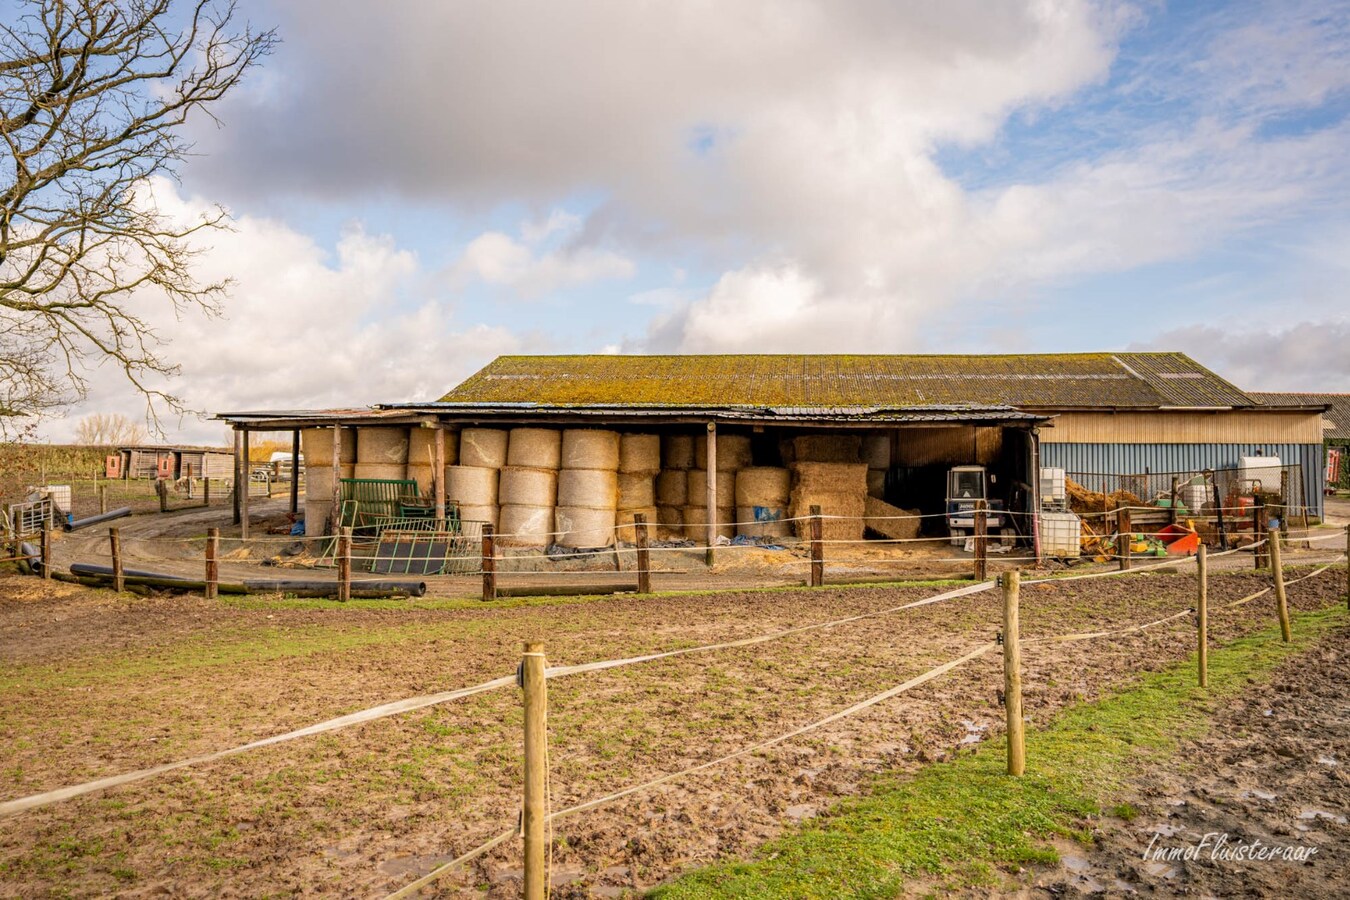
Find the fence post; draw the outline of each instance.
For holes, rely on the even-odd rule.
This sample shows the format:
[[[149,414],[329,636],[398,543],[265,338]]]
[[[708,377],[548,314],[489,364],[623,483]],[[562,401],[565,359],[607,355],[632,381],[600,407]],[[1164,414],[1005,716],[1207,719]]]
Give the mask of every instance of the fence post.
[[[339,585],[338,586],[338,601],[343,603],[350,601],[351,580],[352,530],[346,526],[339,530],[337,556]]]
[[[210,486],[211,482],[209,476],[203,476],[203,488],[202,495],[204,507],[209,507],[211,502],[210,497]]]
[[[43,580],[51,580],[51,561],[52,557],[51,548],[51,530],[48,524],[45,523],[41,531],[40,546],[42,573]]]
[[[810,517],[810,587],[823,587],[824,580],[823,527],[821,507],[816,504],[809,507]]]
[[[1277,604],[1277,612],[1283,641],[1288,643],[1291,639],[1291,631],[1286,591],[1283,575],[1281,553],[1281,537],[1278,529],[1268,529],[1271,565]]]
[[[120,593],[124,592],[125,586],[120,536],[120,531],[118,527],[110,527],[109,532],[110,549],[113,574],[113,587],[116,592]]]
[[[634,521],[638,583],[637,588],[638,592],[644,594],[651,592],[651,574],[649,562],[648,535],[648,526],[645,515],[641,513],[634,513]]]
[[[1350,608],[1350,525],[1346,526],[1346,553],[1347,559],[1346,582],[1346,586],[1347,608]]]
[[[1025,769],[1025,753],[1021,674],[1019,613],[1020,587],[1020,572],[1014,568],[1001,576],[1003,590],[1004,610],[1003,646],[1004,652],[1004,688],[1007,735],[1007,770],[1009,775],[1021,776]]]
[[[490,523],[484,523],[482,531],[481,567],[482,571],[482,601],[493,601],[497,600],[496,589],[496,569],[494,529]]]
[[[1207,549],[1205,543],[1200,543],[1197,552],[1197,623],[1198,683],[1200,687],[1207,687],[1207,660],[1208,656],[1207,639]]]
[[[974,562],[973,574],[975,582],[983,582],[987,576],[987,502],[983,499],[976,499],[973,520]]]
[[[1178,476],[1172,476],[1171,481],[1170,510],[1170,522],[1174,525],[1178,520],[1177,506],[1179,499],[1179,480]]]
[[[524,696],[524,789],[522,822],[524,842],[524,900],[544,900],[547,883],[546,860],[547,778],[547,690],[545,672],[546,665],[542,643],[526,642],[524,646],[520,670],[520,681]]]
[[[1130,513],[1128,508],[1122,508],[1118,511],[1117,526],[1117,545],[1119,564],[1119,569],[1124,572],[1132,567],[1132,550],[1131,546],[1133,534]]]
[[[168,492],[166,479],[157,478],[155,484],[155,489],[159,503],[159,509],[162,514],[168,512]]]
[[[1263,497],[1259,493],[1254,497],[1253,516],[1253,541],[1259,541],[1262,535],[1268,534],[1266,509]],[[1265,567],[1265,556],[1268,550],[1259,546],[1254,549],[1254,568],[1259,570]]]
[[[99,511],[100,515],[107,513],[107,484],[98,484],[98,493]]]
[[[218,528],[212,527],[208,529],[207,538],[205,564],[205,599],[214,600],[218,598],[219,567],[218,562],[220,533]]]

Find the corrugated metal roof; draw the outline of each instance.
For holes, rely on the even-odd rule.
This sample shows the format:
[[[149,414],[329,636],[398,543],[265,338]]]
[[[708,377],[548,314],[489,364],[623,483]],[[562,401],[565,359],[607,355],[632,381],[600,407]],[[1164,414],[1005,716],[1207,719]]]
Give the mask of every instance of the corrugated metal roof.
[[[467,416],[492,416],[550,418],[554,417],[651,418],[691,417],[763,423],[809,421],[904,423],[981,422],[1043,422],[1048,417],[1003,406],[937,406],[902,408],[864,407],[821,407],[669,406],[654,404],[607,404],[560,406],[529,402],[510,402],[506,403],[441,401],[428,404],[387,404],[382,409],[433,414],[459,414]]]
[[[1181,353],[1092,353],[1082,354],[982,355],[759,355],[648,356],[610,355],[500,357],[447,394],[442,401],[506,404],[527,402],[546,407],[732,407],[821,409],[1018,407],[1040,409],[1200,407],[1253,407],[1258,403],[1234,386]]]
[[[1254,392],[1250,395],[1265,405],[1283,407],[1306,407],[1330,406],[1323,417],[1332,422],[1334,427],[1324,432],[1324,438],[1337,439],[1350,439],[1350,394],[1340,393]]]

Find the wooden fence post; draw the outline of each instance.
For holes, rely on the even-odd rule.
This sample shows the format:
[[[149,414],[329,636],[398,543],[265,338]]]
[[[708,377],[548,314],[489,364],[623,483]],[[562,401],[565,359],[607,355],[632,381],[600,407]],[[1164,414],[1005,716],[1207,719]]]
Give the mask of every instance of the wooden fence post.
[[[1178,476],[1172,476],[1171,481],[1170,510],[1170,522],[1174,525],[1178,520],[1178,515],[1177,508],[1179,500],[1179,480]]]
[[[1259,541],[1263,535],[1268,535],[1267,516],[1264,500],[1259,494],[1254,498],[1253,515],[1253,541]],[[1268,546],[1264,549],[1258,546],[1254,551],[1254,568],[1258,570],[1265,568],[1265,558],[1268,551]]]
[[[168,493],[167,480],[160,478],[155,481],[155,490],[158,499],[160,512],[165,514],[168,510]]]
[[[1119,569],[1124,572],[1132,567],[1132,549],[1131,545],[1133,536],[1130,512],[1128,508],[1122,508],[1118,511],[1117,524],[1118,538],[1117,536]]]
[[[44,524],[41,531],[40,546],[42,573],[43,580],[51,580],[51,563],[52,559],[51,544],[51,530],[48,524]]]
[[[651,575],[648,542],[648,526],[645,514],[641,513],[634,513],[634,519],[637,571],[638,580],[637,589],[639,593],[645,594],[651,592]]]
[[[547,729],[546,725],[547,709],[546,663],[542,643],[526,642],[524,646],[520,670],[520,681],[524,696],[524,789],[522,822],[524,841],[524,897],[528,900],[543,900],[547,888],[546,855],[546,822],[548,814]]]
[[[205,564],[205,599],[214,601],[218,596],[219,570],[219,547],[220,535],[219,528],[212,527],[208,529],[207,538]]]
[[[249,501],[251,482],[250,432],[246,429],[242,431],[242,464],[240,506],[240,514],[241,538],[247,540],[249,536],[249,520],[250,516]]]
[[[1271,565],[1277,604],[1277,611],[1283,642],[1291,642],[1291,630],[1286,591],[1283,575],[1281,552],[1281,537],[1278,529],[1268,529]]]
[[[1019,612],[1020,590],[1020,572],[1015,569],[1001,575],[1003,591],[1004,611],[1003,645],[1004,653],[1004,687],[1007,735],[1007,770],[1010,775],[1021,776],[1025,769],[1025,749],[1021,675]]]
[[[346,603],[350,600],[351,587],[352,537],[352,530],[348,527],[344,527],[339,530],[337,556],[339,585],[338,586],[338,601]]]
[[[98,493],[99,511],[100,515],[107,513],[107,484],[100,484],[98,487]]]
[[[203,507],[209,507],[211,502],[210,495],[210,489],[211,481],[209,476],[204,476],[203,478],[202,503]]]
[[[1347,559],[1346,586],[1347,608],[1350,608],[1350,525],[1346,526],[1346,553]]]
[[[973,520],[974,561],[973,574],[975,582],[983,582],[987,576],[987,502],[983,499],[976,499]]]
[[[493,601],[497,600],[496,585],[496,569],[494,529],[490,523],[484,523],[482,530],[481,567],[482,571],[482,601]]]
[[[125,586],[120,535],[119,527],[110,527],[109,534],[111,560],[113,572],[113,587],[116,592],[120,593],[124,592]]]
[[[298,497],[300,470],[299,462],[301,455],[301,433],[298,428],[292,431],[292,447],[290,465],[289,510],[292,515],[298,515],[299,510]],[[340,460],[334,463],[340,466]]]
[[[1207,671],[1208,652],[1207,643],[1208,620],[1207,615],[1207,549],[1205,543],[1200,543],[1197,552],[1197,629],[1198,683],[1200,687],[1207,687],[1208,682]]]
[[[816,504],[809,507],[810,515],[810,587],[823,587],[824,579],[823,528],[821,507]]]

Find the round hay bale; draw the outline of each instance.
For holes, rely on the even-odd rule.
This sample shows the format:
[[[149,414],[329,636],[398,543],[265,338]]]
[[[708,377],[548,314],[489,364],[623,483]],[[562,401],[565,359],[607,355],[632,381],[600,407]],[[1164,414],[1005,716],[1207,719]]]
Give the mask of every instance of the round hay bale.
[[[871,469],[889,470],[891,463],[891,435],[884,433],[865,434],[862,439],[861,459]]]
[[[664,435],[661,440],[662,448],[662,468],[669,470],[686,470],[694,467],[694,452],[695,436],[691,434]]]
[[[616,514],[614,509],[599,509],[587,507],[558,506],[555,510],[554,518],[556,535],[555,542],[561,546],[573,549],[583,549],[607,547],[614,543]]]
[[[556,429],[540,428],[515,428],[510,431],[506,464],[513,467],[524,467],[540,469],[556,469],[560,466],[562,433]]]
[[[435,466],[435,437],[438,429],[433,427],[417,427],[409,429],[409,453],[408,460],[410,465]],[[445,434],[445,465],[453,465],[458,463],[458,446],[459,436],[457,431],[444,428]]]
[[[686,536],[701,543],[706,539],[708,518],[706,507],[689,505],[683,508],[684,528]],[[735,508],[718,507],[716,535],[732,538],[736,535],[735,517],[736,513]]]
[[[735,477],[735,501],[737,506],[751,507],[758,506],[765,507],[786,506],[790,496],[791,474],[787,468],[765,467],[752,467],[739,470]]]
[[[480,468],[501,468],[506,464],[508,437],[507,431],[500,429],[476,428],[465,428],[460,432],[459,447],[459,465]]]
[[[658,511],[656,507],[622,510],[617,513],[617,526],[616,531],[617,539],[630,544],[636,542],[636,529],[634,515],[639,514],[644,515],[647,523],[647,533],[649,541],[657,536]]]
[[[737,534],[758,538],[789,538],[793,532],[790,522],[784,521],[788,515],[786,504],[777,507],[754,505],[736,507]]]
[[[434,492],[434,479],[435,467],[429,464],[411,463],[406,468],[407,473],[406,478],[416,481],[418,487],[419,495],[426,497],[432,496]]]
[[[565,429],[562,434],[561,464],[563,469],[584,470],[599,470],[618,471],[620,448],[620,436],[618,432],[598,429]]]
[[[332,451],[333,433],[331,427],[302,430],[302,453],[306,465],[333,466]],[[343,428],[341,438],[341,463],[346,465],[355,464],[357,451],[355,430],[351,428]]]
[[[332,511],[332,500],[307,499],[304,504],[305,520],[305,536],[310,537],[321,536],[327,533],[327,523]]]
[[[641,473],[619,473],[618,478],[618,509],[623,510],[643,510],[656,506],[655,489],[655,479],[651,474]]]
[[[658,528],[657,533],[659,538],[665,540],[681,540],[685,537],[683,525],[683,508],[679,506],[672,507],[668,506],[658,506],[657,511]]]
[[[512,546],[529,547],[546,547],[550,542],[554,525],[553,505],[543,506],[505,504],[500,507],[498,536],[503,544]]]
[[[700,468],[688,471],[687,505],[701,505],[706,504],[708,473]],[[716,479],[718,507],[729,507],[735,504],[736,472],[719,470]]]
[[[613,510],[617,508],[618,498],[618,473],[612,470],[590,469],[571,469],[565,468],[559,471],[557,495],[557,505],[562,506]]]
[[[379,427],[360,427],[356,429],[357,463],[396,465],[407,465],[409,456],[409,436],[407,428]]]
[[[884,500],[885,487],[885,483],[887,471],[883,469],[869,469],[867,475],[867,491],[869,496]]]
[[[385,480],[404,480],[407,476],[407,464],[387,463],[369,463],[357,462],[354,467],[354,477],[358,479]]]
[[[494,468],[457,465],[445,467],[446,495],[448,501],[461,505],[474,507],[495,506],[498,500],[498,470]]]
[[[795,462],[848,463],[860,463],[862,438],[858,435],[845,433],[803,434],[793,439]]]
[[[688,502],[688,473],[683,470],[663,470],[657,476],[655,482],[656,499],[659,505],[673,507],[682,507]]]
[[[307,465],[304,472],[305,492],[307,497],[311,496],[325,500],[331,500],[333,481],[333,470],[331,466],[311,466]],[[339,470],[338,479],[355,477],[355,465],[342,465]]]
[[[508,505],[530,507],[553,507],[556,501],[558,473],[555,469],[508,466],[500,470],[498,498],[503,507]]]
[[[653,434],[621,434],[619,471],[623,473],[655,475],[661,468],[661,451],[660,436]]]
[[[459,504],[458,509],[460,520],[464,522],[476,522],[493,525],[494,529],[498,526],[499,508],[495,505],[469,505]]]
[[[716,458],[718,471],[733,471],[750,466],[752,461],[750,436],[718,433],[716,440],[717,450]],[[695,468],[707,470],[707,435],[700,435],[695,440],[695,451],[694,458]]]

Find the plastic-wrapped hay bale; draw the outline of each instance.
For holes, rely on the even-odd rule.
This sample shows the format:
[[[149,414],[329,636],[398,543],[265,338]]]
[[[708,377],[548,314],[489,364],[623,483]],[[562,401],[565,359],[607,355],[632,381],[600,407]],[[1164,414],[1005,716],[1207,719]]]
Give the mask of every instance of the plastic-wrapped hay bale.
[[[499,512],[499,507],[495,505],[472,505],[458,504],[458,509],[460,520],[466,522],[476,522],[493,525],[494,529],[498,526]]]
[[[476,428],[465,428],[460,432],[459,447],[459,465],[478,468],[500,468],[506,465],[508,437],[507,431],[500,429]]]
[[[435,470],[434,466],[429,464],[409,464],[406,468],[406,478],[417,482],[419,495],[423,497],[431,497],[434,493],[434,486],[433,482]]]
[[[785,504],[781,506],[741,506],[736,508],[737,534],[757,538],[789,538],[793,535],[792,523],[787,521],[788,511]]]
[[[556,504],[558,474],[557,470],[523,467],[509,466],[500,470],[498,498],[502,506],[511,505],[538,507],[551,507]]]
[[[617,514],[617,540],[627,543],[636,543],[635,514],[642,514],[645,518],[647,525],[647,534],[649,540],[657,538],[658,520],[658,512],[656,507],[620,510]]]
[[[658,505],[676,507],[682,507],[688,502],[688,492],[687,488],[688,480],[687,472],[683,470],[663,470],[657,476],[655,482],[655,492]]]
[[[791,473],[787,468],[769,467],[752,467],[739,470],[735,477],[735,501],[738,506],[786,507],[790,498],[791,482]]]
[[[708,483],[707,472],[701,469],[694,469],[688,471],[688,484],[686,505],[701,505],[706,503],[707,487]],[[716,478],[717,496],[718,507],[735,505],[736,472],[719,470]]]
[[[862,439],[857,434],[837,433],[799,435],[793,440],[794,460],[797,462],[860,463]]]
[[[328,520],[332,512],[333,505],[331,500],[311,499],[307,498],[304,505],[305,519],[305,535],[309,537],[321,536],[327,533]]]
[[[877,469],[869,468],[867,475],[867,490],[869,496],[880,499],[884,498],[886,476],[887,472],[885,469]]]
[[[731,471],[750,466],[752,461],[750,436],[718,433],[716,440],[717,452],[717,467],[719,471]],[[694,456],[695,468],[707,470],[707,435],[698,435],[695,440],[695,451]]]
[[[701,543],[706,539],[708,518],[705,506],[686,505],[683,509],[685,536]],[[735,518],[736,512],[734,507],[718,507],[717,512],[717,526],[716,535],[734,539],[736,533]]]
[[[463,506],[482,507],[491,506],[495,507],[498,502],[498,470],[494,468],[458,465],[445,467],[446,489],[447,501]],[[492,520],[495,523],[495,514]]]
[[[438,428],[414,427],[409,430],[409,450],[408,461],[410,466],[416,465],[435,466],[435,438]],[[457,431],[445,429],[445,465],[453,465],[458,463],[458,449],[459,435]]]
[[[514,467],[526,467],[540,469],[556,469],[560,466],[562,433],[558,429],[523,427],[510,430],[506,465]]]
[[[409,436],[407,427],[358,427],[356,431],[357,455],[357,463],[396,465],[404,465],[408,464],[409,448]]]
[[[620,436],[618,432],[598,429],[567,429],[562,432],[561,463],[563,469],[578,469],[618,471],[620,448]]]
[[[621,434],[619,471],[623,473],[655,475],[661,468],[661,451],[660,436],[653,434]]]
[[[870,469],[879,470],[889,469],[891,465],[891,435],[887,433],[869,433],[862,437],[861,459]]]
[[[557,498],[557,504],[561,506],[616,510],[618,503],[618,473],[612,470],[566,468],[559,471]]]
[[[644,510],[656,506],[655,487],[655,480],[652,475],[643,473],[622,473],[618,474],[618,501],[617,508],[621,510]]]
[[[669,470],[686,470],[694,467],[694,454],[695,436],[690,434],[663,435],[661,442],[662,469]]]
[[[657,511],[658,533],[664,539],[682,539],[684,535],[684,518],[682,506],[658,506]]]
[[[306,465],[323,466],[333,466],[332,452],[333,432],[331,428],[302,430],[302,452]],[[343,427],[341,438],[341,464],[350,465],[356,463],[357,451],[355,429]]]
[[[375,480],[405,480],[407,476],[407,464],[391,463],[377,463],[357,462],[354,467],[354,477],[358,479]]]
[[[554,517],[557,545],[573,549],[584,549],[606,547],[613,544],[615,535],[616,513],[614,509],[601,509],[581,507],[557,506]]]
[[[797,535],[804,539],[809,538],[809,522],[803,519],[810,514],[811,505],[819,505],[825,517],[822,528],[826,540],[861,540],[863,536],[865,507],[867,492],[867,467],[861,463],[799,462],[792,465],[794,484],[790,499],[789,510],[793,518],[803,518],[796,525]]]
[[[520,547],[545,547],[551,542],[554,520],[554,507],[508,504],[503,504],[500,508],[498,534],[503,544]]]

